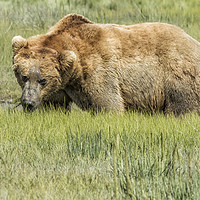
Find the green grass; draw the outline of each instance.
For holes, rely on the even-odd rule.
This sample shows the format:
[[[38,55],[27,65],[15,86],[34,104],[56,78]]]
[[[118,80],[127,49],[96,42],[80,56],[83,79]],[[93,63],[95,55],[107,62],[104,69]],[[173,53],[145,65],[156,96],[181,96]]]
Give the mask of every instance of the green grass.
[[[200,117],[196,115],[188,115],[178,118],[156,114],[150,115],[128,112],[123,114],[111,113],[100,113],[93,115],[88,112],[73,109],[71,113],[65,113],[61,111],[50,110],[45,112],[37,111],[28,115],[20,110],[13,111],[8,109],[4,110],[0,108],[0,199],[139,199],[200,199],[200,193],[200,142]],[[11,41],[13,36],[20,35],[26,38],[35,35],[44,33],[61,18],[70,13],[79,13],[98,23],[108,23],[131,24],[149,21],[160,21],[178,25],[193,37],[200,41],[199,29],[200,25],[199,8],[200,2],[195,0],[149,0],[83,0],[64,0],[25,0],[0,0],[0,99],[18,98],[21,94],[21,90],[17,83],[12,70],[12,56]]]
[[[23,113],[22,111],[7,111],[0,109],[0,139],[1,143],[0,148],[0,198],[7,199],[117,199],[157,199],[199,199],[200,195],[200,166],[199,162],[200,156],[200,133],[199,116],[195,115],[189,115],[181,118],[177,118],[170,116],[165,116],[156,114],[152,116],[141,114],[128,112],[124,114],[108,113],[100,113],[93,115],[88,112],[83,112],[74,110],[70,113],[52,110],[45,112],[37,112],[30,114]]]

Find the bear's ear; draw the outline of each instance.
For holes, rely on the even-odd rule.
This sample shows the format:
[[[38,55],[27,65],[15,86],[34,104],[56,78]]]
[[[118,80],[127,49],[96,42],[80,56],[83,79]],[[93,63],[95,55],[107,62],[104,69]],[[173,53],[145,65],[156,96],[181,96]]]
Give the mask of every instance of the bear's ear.
[[[76,54],[73,51],[65,50],[61,52],[59,56],[59,60],[61,67],[60,65],[60,70],[67,70],[71,67],[73,67],[76,62],[77,58]]]
[[[27,40],[20,36],[15,36],[14,38],[13,36],[12,43],[12,47],[14,55],[16,55],[18,52],[22,47],[26,47],[28,44]]]

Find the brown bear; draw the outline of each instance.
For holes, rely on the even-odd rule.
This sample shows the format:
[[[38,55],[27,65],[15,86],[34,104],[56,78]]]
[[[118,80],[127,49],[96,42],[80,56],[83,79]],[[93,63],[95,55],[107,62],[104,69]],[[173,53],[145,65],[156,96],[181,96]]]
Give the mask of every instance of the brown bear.
[[[81,108],[95,110],[99,109],[110,110],[123,111],[128,109],[141,111],[171,113],[178,114],[194,111],[198,111],[200,107],[200,43],[188,35],[181,29],[173,25],[162,23],[145,23],[133,25],[98,24],[94,23],[80,15],[74,14],[70,14],[63,18],[49,30],[46,34],[35,36],[27,40],[19,36],[15,36],[12,41],[13,53],[13,69],[19,83],[23,90],[21,100],[23,107],[32,110],[42,105],[51,103],[68,105],[71,101],[75,103]]]

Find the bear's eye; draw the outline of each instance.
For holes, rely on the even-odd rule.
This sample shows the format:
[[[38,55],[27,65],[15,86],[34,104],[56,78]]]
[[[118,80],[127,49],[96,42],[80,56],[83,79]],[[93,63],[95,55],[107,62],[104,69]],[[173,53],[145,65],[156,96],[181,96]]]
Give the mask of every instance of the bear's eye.
[[[47,81],[46,79],[42,79],[38,81],[39,84],[43,86],[46,85]]]
[[[26,76],[22,76],[22,80],[23,82],[27,82],[28,81],[28,77]]]

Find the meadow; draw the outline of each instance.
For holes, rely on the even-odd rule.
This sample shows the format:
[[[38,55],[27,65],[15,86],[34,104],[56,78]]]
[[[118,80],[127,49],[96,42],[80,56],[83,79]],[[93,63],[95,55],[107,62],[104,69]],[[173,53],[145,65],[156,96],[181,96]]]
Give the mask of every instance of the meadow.
[[[200,131],[199,117],[194,115],[185,116],[181,118],[177,118],[170,116],[164,116],[160,114],[148,115],[130,112],[124,114],[110,113],[97,113],[95,116],[88,112],[73,109],[71,113],[66,113],[52,109],[48,111],[38,111],[31,114],[24,114],[23,112],[15,110],[0,110],[0,136],[1,140],[0,149],[0,198],[3,199],[199,199],[200,193],[199,189],[200,183],[200,155],[199,151]]]
[[[99,112],[95,115],[89,112],[73,108],[71,112],[51,109],[44,111],[38,111],[28,114],[19,109],[6,109],[0,107],[0,199],[139,199],[200,199],[200,130],[199,115],[189,114],[179,117],[154,113],[153,115],[128,111],[124,114]],[[13,36],[20,35],[26,38],[38,34],[44,33],[61,18],[70,13],[79,13],[98,23],[132,24],[150,21],[156,21],[165,22],[177,25],[182,28],[193,37],[200,41],[200,16],[199,12],[200,2],[195,0],[149,0],[82,0],[34,0],[0,0],[0,100],[20,98],[21,91],[12,71],[12,56],[11,41]]]

